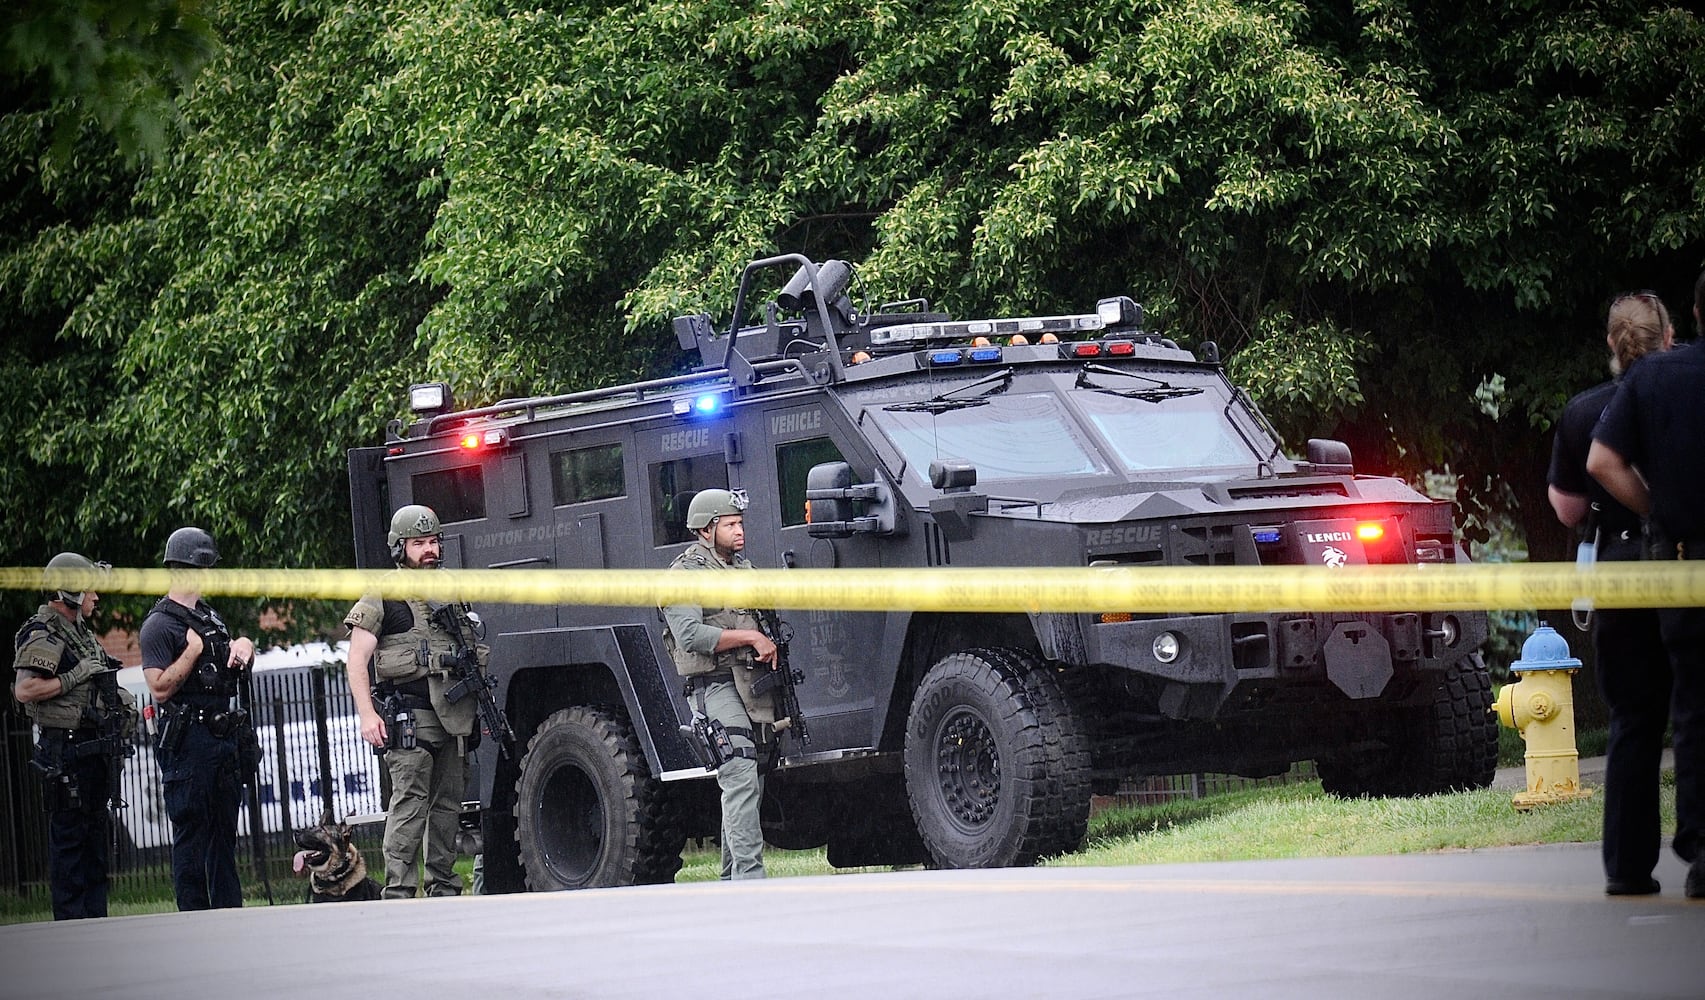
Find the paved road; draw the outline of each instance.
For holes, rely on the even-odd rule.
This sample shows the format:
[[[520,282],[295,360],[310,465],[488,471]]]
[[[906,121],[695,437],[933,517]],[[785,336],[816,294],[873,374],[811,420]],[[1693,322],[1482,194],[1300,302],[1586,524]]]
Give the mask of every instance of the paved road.
[[[157,997],[178,1000],[291,997],[710,998],[777,995],[797,998],[1426,997],[1570,998],[1705,997],[1705,904],[1681,898],[1682,865],[1667,853],[1658,873],[1666,894],[1642,899],[1604,898],[1596,844],[1399,856],[1129,867],[897,873],[775,879],[763,883],[675,885],[557,894],[284,907],[0,927],[0,997]],[[755,950],[766,935],[773,950]]]

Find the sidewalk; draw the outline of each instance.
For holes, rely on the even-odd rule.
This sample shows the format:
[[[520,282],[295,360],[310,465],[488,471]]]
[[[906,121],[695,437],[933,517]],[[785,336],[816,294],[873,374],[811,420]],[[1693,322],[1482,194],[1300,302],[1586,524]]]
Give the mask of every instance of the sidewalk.
[[[1491,788],[1518,792],[1526,788],[1526,765],[1498,768]],[[1582,786],[1603,787],[1605,779],[1606,758],[1602,756],[1580,758],[1579,771]],[[1673,749],[1665,748],[1663,752],[1661,769],[1674,770]]]

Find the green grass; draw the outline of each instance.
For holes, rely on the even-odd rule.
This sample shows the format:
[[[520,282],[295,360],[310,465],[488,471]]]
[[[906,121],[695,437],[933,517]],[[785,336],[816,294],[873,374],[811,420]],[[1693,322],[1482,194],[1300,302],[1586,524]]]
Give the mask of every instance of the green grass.
[[[1341,800],[1323,793],[1318,782],[1249,790],[1197,801],[1109,810],[1092,819],[1089,841],[1082,851],[1049,861],[1058,865],[1122,865],[1387,854],[1598,840],[1602,823],[1602,795],[1521,811],[1512,808],[1510,791],[1489,790],[1411,799]],[[1674,827],[1673,783],[1664,797],[1667,826]]]

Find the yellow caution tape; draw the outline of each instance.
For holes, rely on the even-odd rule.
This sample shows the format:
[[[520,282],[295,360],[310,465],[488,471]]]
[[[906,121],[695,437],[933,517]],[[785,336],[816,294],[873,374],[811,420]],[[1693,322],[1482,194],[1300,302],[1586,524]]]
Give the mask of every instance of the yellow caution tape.
[[[1562,608],[1587,597],[1599,608],[1705,607],[1705,562],[1601,563],[1583,570],[1574,563],[1473,564],[1325,567],[1276,566],[915,569],[804,569],[719,573],[619,570],[466,569],[437,571],[273,569],[164,570],[0,568],[0,589],[162,594],[174,589],[223,596],[354,600],[365,594],[466,602],[654,607],[668,604],[857,611],[903,610],[980,612],[1041,612],[1416,611]]]

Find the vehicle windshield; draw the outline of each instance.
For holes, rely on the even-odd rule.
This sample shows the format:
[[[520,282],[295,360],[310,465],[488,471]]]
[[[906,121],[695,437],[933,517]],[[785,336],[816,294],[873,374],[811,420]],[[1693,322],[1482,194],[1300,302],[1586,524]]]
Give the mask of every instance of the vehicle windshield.
[[[1109,392],[1078,388],[1070,391],[1070,399],[1115,454],[1124,471],[1146,477],[1166,471],[1178,479],[1214,478],[1233,470],[1253,471],[1260,460],[1226,414],[1226,401],[1220,393],[1206,392],[1154,401],[1133,398]]]
[[[1226,412],[1228,399],[1216,382],[1172,374],[1172,382],[1120,380],[1121,372],[1109,370],[1077,382],[1050,378],[1045,391],[1008,390],[1004,384],[978,392],[953,391],[921,402],[913,399],[876,402],[869,412],[919,476],[933,460],[963,462],[976,466],[979,482],[1107,477],[1179,481],[1206,481],[1256,473],[1261,458]]]
[[[921,473],[935,460],[969,462],[977,468],[980,481],[1050,477],[1106,475],[1107,465],[1053,392],[997,394],[978,398],[979,405],[935,412],[905,402],[877,408],[879,423],[913,467]]]

